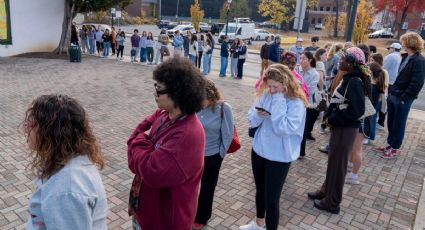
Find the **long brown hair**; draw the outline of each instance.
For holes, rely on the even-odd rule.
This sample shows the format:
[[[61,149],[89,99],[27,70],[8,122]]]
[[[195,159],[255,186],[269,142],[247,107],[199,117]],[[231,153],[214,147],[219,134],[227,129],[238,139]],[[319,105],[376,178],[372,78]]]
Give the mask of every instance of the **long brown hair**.
[[[206,79],[205,91],[206,93],[206,98],[210,103],[212,111],[214,112],[216,107],[217,102],[221,100],[221,96],[217,88],[212,80]]]
[[[60,170],[73,158],[80,155],[87,155],[91,161],[101,169],[102,169],[105,163],[96,139],[90,126],[84,109],[76,100],[64,95],[42,95],[35,99],[26,112],[24,123],[24,129],[28,139],[31,132],[35,132],[35,142],[33,148],[32,160],[29,165],[31,169],[35,171],[36,176],[41,179],[47,179]]]
[[[286,88],[286,92],[284,94],[293,99],[298,98],[302,100],[307,107],[308,103],[305,95],[300,86],[293,75],[290,69],[286,66],[282,64],[272,64],[266,69],[264,78],[257,93],[258,97],[265,93],[268,89],[267,80],[274,80],[283,84]]]
[[[375,84],[374,85],[379,89],[380,93],[384,93],[385,89],[385,74],[383,68],[377,63],[375,62],[373,62],[369,64],[369,67],[372,74],[372,78],[373,78]]]

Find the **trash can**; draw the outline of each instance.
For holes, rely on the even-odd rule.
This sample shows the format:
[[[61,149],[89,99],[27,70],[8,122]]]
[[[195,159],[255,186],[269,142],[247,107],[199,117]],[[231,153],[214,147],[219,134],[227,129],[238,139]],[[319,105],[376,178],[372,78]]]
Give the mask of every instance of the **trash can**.
[[[71,45],[70,47],[69,45],[68,52],[70,60],[70,62],[81,62],[81,50],[80,46],[76,45]]]

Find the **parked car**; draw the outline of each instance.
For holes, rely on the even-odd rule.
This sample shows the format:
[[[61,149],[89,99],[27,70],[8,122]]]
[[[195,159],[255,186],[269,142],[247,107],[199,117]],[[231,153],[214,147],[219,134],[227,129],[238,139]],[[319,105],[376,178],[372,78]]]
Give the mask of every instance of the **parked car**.
[[[211,32],[214,36],[214,34],[219,34],[224,27],[225,25],[225,23],[215,23],[211,25]]]
[[[322,23],[319,23],[315,24],[314,28],[316,29],[314,30],[322,30],[324,27]]]
[[[255,29],[255,35],[254,39],[258,41],[261,40],[265,40],[267,36],[269,36],[274,35],[266,30],[262,29]]]
[[[211,26],[207,23],[201,22],[199,26],[200,28],[200,32],[207,33],[205,32],[210,32],[211,30]]]
[[[167,27],[170,22],[171,24],[171,21],[167,20],[159,20],[157,23],[158,28],[160,29],[165,28],[169,28]]]
[[[392,33],[390,28],[383,28],[385,29],[378,30],[372,33],[368,34],[368,37],[371,38],[393,38],[393,33]]]
[[[193,26],[191,25],[179,25],[175,27],[174,28],[167,31],[167,33],[170,38],[174,37],[175,32],[178,30],[180,31],[180,33],[185,35],[189,29],[194,35],[196,32]]]
[[[261,28],[279,28],[279,24],[274,23],[270,21],[266,21],[256,24]]]

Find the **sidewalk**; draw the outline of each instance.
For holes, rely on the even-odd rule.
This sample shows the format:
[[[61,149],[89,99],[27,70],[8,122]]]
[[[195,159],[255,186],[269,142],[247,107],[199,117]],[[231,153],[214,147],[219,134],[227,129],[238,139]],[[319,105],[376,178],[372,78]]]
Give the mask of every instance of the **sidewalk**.
[[[29,159],[25,145],[25,138],[18,128],[24,116],[24,112],[32,100],[41,94],[56,93],[67,94],[81,101],[87,111],[108,163],[102,174],[109,203],[108,224],[109,229],[130,229],[131,223],[127,213],[128,194],[133,176],[127,166],[126,140],[137,123],[157,107],[152,94],[153,90],[152,71],[155,66],[137,64],[85,56],[82,63],[70,63],[66,60],[57,60],[26,58],[0,58],[0,164],[0,229],[24,229],[28,214],[27,210],[28,198],[33,189],[31,175],[25,168]],[[305,160],[293,162],[281,196],[281,208],[280,229],[412,229],[415,223],[421,230],[424,226],[425,201],[423,188],[425,171],[425,115],[419,111],[412,111],[409,118],[402,155],[396,159],[390,160],[382,159],[373,151],[373,147],[385,144],[386,132],[379,131],[374,145],[365,146],[364,164],[360,171],[360,185],[345,185],[340,215],[331,215],[313,208],[313,202],[307,199],[307,192],[312,191],[319,187],[323,182],[327,164],[327,156],[316,150],[328,141],[329,134],[319,135],[317,126],[313,134],[317,141],[307,141],[307,155]],[[224,99],[233,106],[234,118],[242,146],[240,151],[224,159],[214,201],[213,215],[206,229],[235,229],[251,220],[255,215],[255,192],[250,159],[251,139],[247,134],[248,125],[246,115],[248,109],[254,99],[253,84],[254,79],[235,80],[227,78],[219,79],[217,72],[213,72],[207,77],[215,81]]]

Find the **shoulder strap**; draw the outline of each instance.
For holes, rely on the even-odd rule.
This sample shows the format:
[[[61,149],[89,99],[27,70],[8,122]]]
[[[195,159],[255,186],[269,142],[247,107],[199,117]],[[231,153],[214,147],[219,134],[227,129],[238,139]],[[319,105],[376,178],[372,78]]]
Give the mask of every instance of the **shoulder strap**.
[[[225,104],[224,100],[221,104],[221,119],[223,119],[224,115],[224,102]]]

